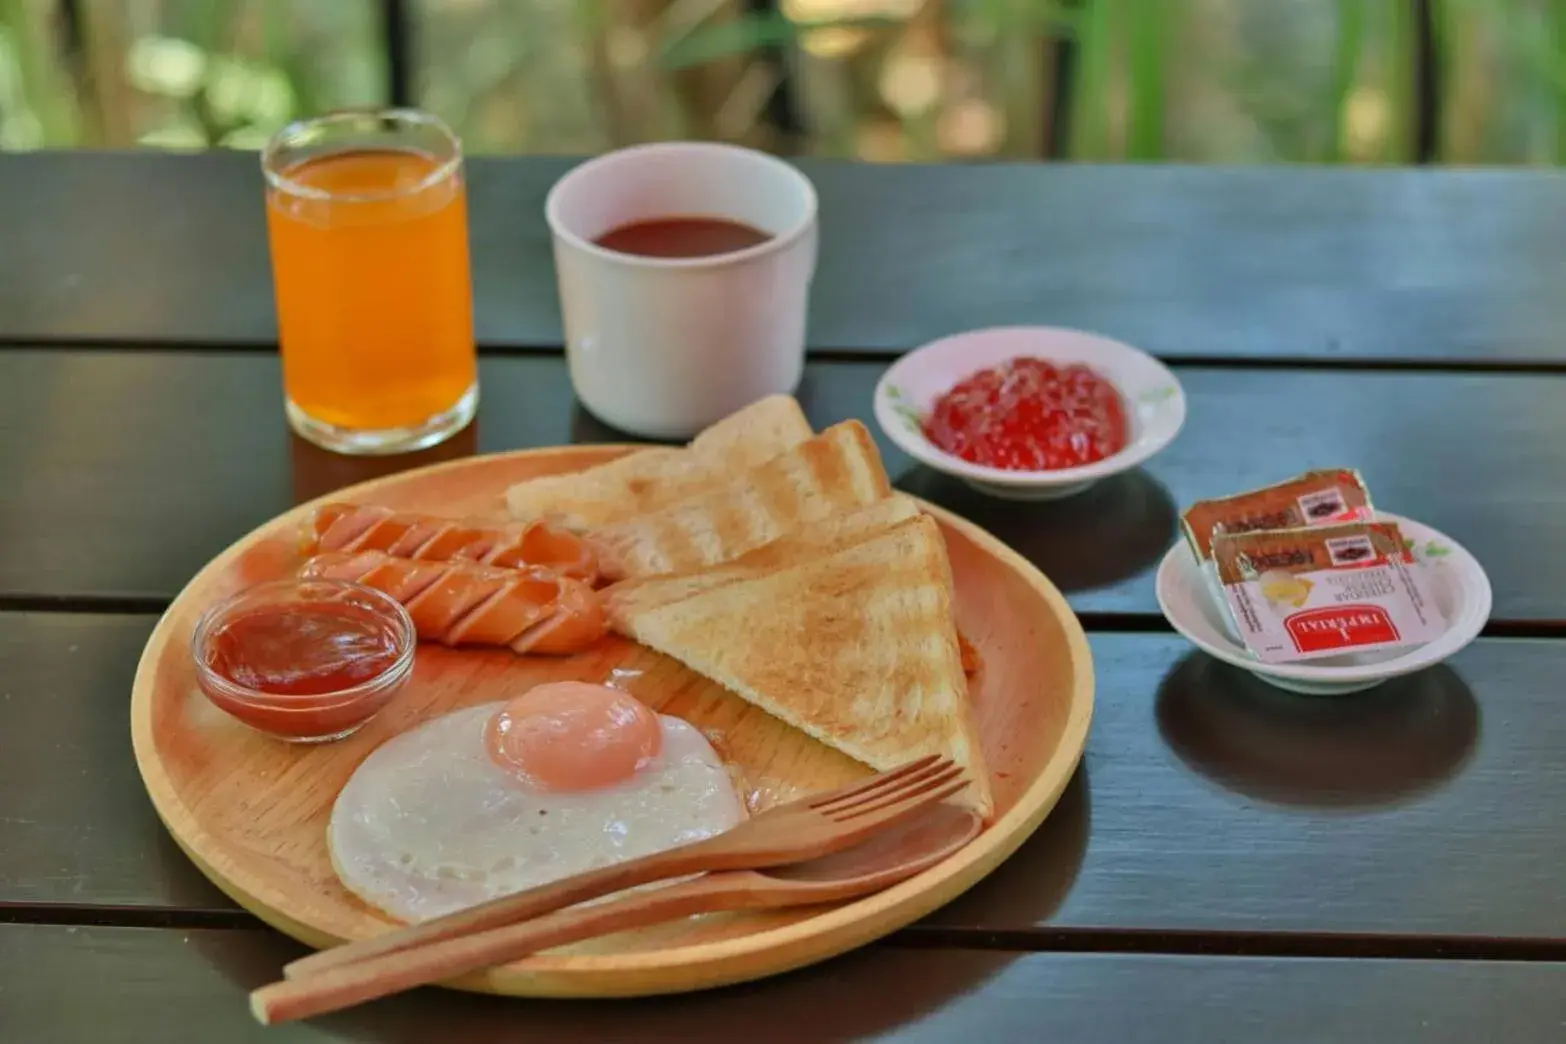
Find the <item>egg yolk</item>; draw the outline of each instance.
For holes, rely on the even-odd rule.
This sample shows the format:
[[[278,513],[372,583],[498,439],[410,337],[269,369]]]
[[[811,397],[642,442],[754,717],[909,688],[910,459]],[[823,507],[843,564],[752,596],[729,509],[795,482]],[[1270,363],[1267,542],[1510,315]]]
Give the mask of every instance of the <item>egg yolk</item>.
[[[577,791],[600,788],[625,780],[658,755],[663,733],[656,714],[630,695],[608,687],[580,682],[562,682],[540,685],[509,701],[486,725],[485,742],[490,758],[497,766],[544,790]]]

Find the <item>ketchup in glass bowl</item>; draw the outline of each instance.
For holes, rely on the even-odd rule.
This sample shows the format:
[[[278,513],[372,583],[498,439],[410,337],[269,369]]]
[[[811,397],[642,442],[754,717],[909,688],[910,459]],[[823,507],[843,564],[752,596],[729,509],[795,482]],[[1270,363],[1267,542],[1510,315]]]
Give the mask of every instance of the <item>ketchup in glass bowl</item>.
[[[874,404],[877,421],[899,448],[931,468],[959,477],[981,492],[1008,499],[1050,500],[1079,492],[1096,481],[1137,466],[1167,445],[1184,425],[1185,397],[1177,379],[1159,360],[1128,345],[1081,331],[1043,327],[1007,327],[973,331],[933,341],[901,357],[878,382]]]
[[[355,583],[331,580],[282,580],[254,586],[210,608],[198,622],[190,645],[199,687],[212,703],[249,726],[293,742],[325,742],[350,735],[383,708],[411,677],[416,643],[415,628],[406,610],[387,594]]]

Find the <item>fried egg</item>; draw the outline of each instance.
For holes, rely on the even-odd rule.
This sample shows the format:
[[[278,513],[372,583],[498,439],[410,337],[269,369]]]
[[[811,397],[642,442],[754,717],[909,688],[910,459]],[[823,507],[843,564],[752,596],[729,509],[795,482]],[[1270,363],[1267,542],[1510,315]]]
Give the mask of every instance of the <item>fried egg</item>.
[[[473,706],[442,716],[381,745],[362,762],[337,797],[328,828],[328,843],[337,873],[349,891],[401,921],[419,921],[588,870],[710,837],[736,826],[746,814],[724,763],[698,729],[681,719],[659,715],[624,692],[586,683],[566,682],[539,686],[508,702]]]

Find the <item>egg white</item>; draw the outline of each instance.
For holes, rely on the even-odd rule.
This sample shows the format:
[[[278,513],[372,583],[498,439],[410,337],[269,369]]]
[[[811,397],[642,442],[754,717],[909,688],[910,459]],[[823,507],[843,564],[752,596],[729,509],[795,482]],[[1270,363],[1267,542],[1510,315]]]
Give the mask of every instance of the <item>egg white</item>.
[[[493,703],[455,711],[387,741],[362,762],[336,798],[326,837],[337,874],[350,892],[394,917],[411,922],[432,918],[506,894],[588,870],[716,835],[739,823],[746,813],[723,763],[699,730],[681,719],[658,715],[663,734],[659,756],[629,779],[602,789],[570,793],[551,792],[530,786],[492,763],[484,746],[484,725],[503,704]]]

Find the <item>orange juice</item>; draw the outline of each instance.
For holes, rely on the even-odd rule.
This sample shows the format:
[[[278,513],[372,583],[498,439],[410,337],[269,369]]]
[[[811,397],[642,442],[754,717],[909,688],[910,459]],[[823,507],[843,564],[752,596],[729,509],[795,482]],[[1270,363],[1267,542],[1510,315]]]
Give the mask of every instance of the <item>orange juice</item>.
[[[341,428],[376,431],[420,426],[455,406],[475,388],[476,374],[464,183],[459,165],[416,150],[391,148],[345,151],[303,159],[278,171],[282,181],[268,186],[267,209],[286,394],[292,406],[315,421]]]

